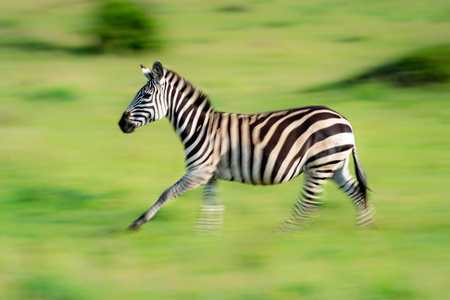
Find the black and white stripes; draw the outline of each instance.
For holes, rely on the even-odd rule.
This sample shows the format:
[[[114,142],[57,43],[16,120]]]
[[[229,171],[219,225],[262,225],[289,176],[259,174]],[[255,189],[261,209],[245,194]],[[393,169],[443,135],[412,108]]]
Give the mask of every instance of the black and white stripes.
[[[353,132],[350,123],[338,113],[328,108],[320,106],[311,106],[260,114],[237,114],[217,112],[213,110],[208,98],[195,87],[173,71],[164,69],[159,62],[155,62],[152,71],[142,67],[143,72],[149,81],[138,93],[123,115],[119,125],[124,132],[130,133],[139,127],[167,116],[184,145],[187,173],[175,184],[164,192],[152,207],[131,225],[130,229],[136,229],[152,218],[162,205],[174,197],[200,185],[208,184],[204,195],[203,216],[208,222],[199,220],[199,224],[214,224],[216,228],[218,222],[211,220],[214,214],[221,220],[223,208],[215,198],[215,187],[217,179],[240,182],[257,185],[270,185],[284,183],[301,174],[305,173],[305,182],[291,216],[282,226],[283,230],[295,229],[304,225],[305,221],[320,205],[319,194],[325,181],[332,178],[351,199],[358,211],[358,227],[373,227],[373,208],[367,203],[365,174],[357,157]],[[357,180],[353,178],[349,171],[348,164],[351,152],[354,156]],[[208,211],[215,213],[208,215]]]

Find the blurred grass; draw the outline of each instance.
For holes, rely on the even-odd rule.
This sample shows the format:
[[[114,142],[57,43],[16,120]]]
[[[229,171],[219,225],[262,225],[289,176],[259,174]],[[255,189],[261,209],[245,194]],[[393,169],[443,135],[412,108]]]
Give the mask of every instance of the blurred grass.
[[[448,203],[450,171],[450,100],[448,83],[399,90],[379,82],[356,85],[348,89],[326,90],[310,94],[300,92],[307,88],[344,79],[421,49],[448,43],[449,7],[446,1],[385,1],[369,2],[321,1],[302,3],[297,1],[195,2],[168,1],[142,2],[147,8],[158,11],[166,46],[163,52],[128,55],[96,55],[78,50],[90,47],[89,37],[85,35],[96,2],[74,1],[63,4],[55,0],[41,0],[30,3],[2,2],[0,33],[0,284],[0,299],[129,299],[133,297],[160,299],[444,299],[449,292],[449,209]],[[118,119],[144,81],[139,69],[139,61],[150,66],[155,59],[187,78],[209,95],[218,110],[250,113],[314,104],[326,105],[344,114],[353,123],[361,159],[375,193],[370,194],[378,213],[380,229],[368,232],[354,230],[354,211],[346,197],[330,183],[325,191],[326,207],[315,220],[311,229],[300,235],[277,235],[272,231],[288,215],[299,191],[301,178],[281,186],[256,187],[220,181],[220,195],[226,206],[224,233],[220,238],[197,238],[192,234],[202,190],[197,189],[175,200],[138,234],[128,234],[124,230],[129,223],[152,204],[163,190],[178,179],[184,172],[182,147],[167,121],[160,121],[129,135],[122,134],[117,125]]]

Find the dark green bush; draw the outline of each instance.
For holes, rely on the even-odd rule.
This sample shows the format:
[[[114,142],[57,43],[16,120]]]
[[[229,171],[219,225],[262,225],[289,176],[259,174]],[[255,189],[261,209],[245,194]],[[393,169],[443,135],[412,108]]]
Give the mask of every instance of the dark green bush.
[[[156,49],[160,47],[160,43],[157,38],[156,25],[154,18],[151,18],[143,8],[138,5],[128,1],[116,0],[102,0],[95,17],[95,24],[92,32],[97,39],[100,50],[135,50]]]
[[[380,79],[398,86],[415,86],[433,83],[440,83],[450,81],[450,44],[446,44],[418,51],[405,57],[378,67],[371,70],[354,78],[355,81],[364,81],[374,79]]]
[[[397,87],[424,86],[422,85],[436,84],[450,82],[450,44],[444,44],[424,49],[423,49],[373,68],[353,77],[336,82],[315,87],[306,90],[306,92],[310,92],[330,89],[343,88],[374,81],[381,81]]]

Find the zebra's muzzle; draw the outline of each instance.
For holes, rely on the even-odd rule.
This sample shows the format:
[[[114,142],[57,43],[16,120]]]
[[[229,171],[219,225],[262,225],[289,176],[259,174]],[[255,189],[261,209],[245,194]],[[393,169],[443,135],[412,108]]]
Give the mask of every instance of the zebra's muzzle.
[[[129,112],[125,112],[119,122],[119,126],[124,133],[132,133],[136,129],[136,125],[135,125],[128,120],[128,116],[131,114]]]

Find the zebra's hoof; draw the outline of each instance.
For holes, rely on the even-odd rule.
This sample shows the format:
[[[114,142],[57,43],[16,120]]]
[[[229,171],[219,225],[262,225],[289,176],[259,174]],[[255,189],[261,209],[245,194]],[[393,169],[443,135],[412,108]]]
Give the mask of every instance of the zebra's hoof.
[[[357,225],[357,229],[360,230],[372,230],[377,228],[377,223],[373,220],[371,220],[364,223],[358,223]]]
[[[291,221],[287,221],[287,222],[282,223],[275,232],[279,234],[287,234],[298,233],[306,230],[310,227],[308,225],[303,223],[299,224],[295,223]]]
[[[133,222],[128,228],[127,227],[128,231],[138,231],[142,228],[140,228],[141,224],[137,221]]]

